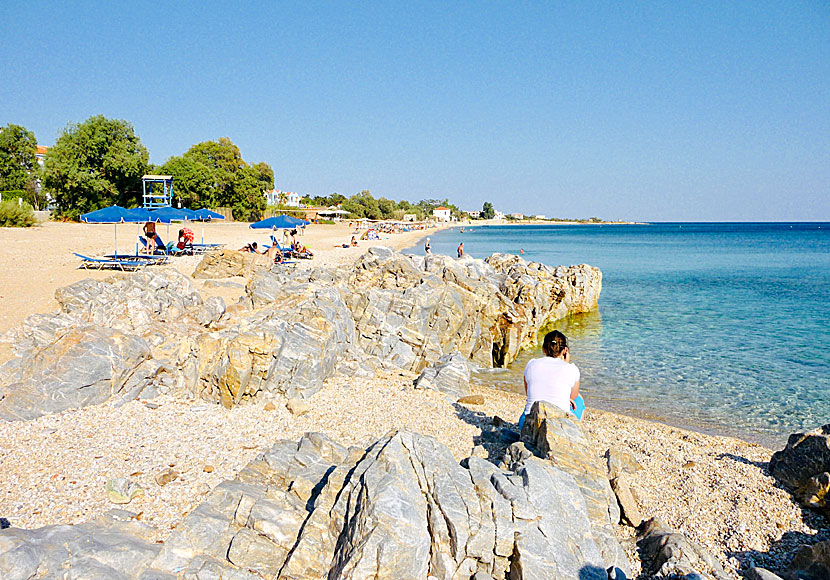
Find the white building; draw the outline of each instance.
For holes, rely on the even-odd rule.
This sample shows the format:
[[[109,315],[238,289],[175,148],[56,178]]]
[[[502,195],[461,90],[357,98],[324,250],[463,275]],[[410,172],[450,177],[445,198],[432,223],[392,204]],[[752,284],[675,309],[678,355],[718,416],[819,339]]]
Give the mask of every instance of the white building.
[[[451,209],[444,207],[436,207],[433,211],[433,217],[437,218],[438,220],[447,222],[451,221]]]
[[[280,190],[273,189],[266,192],[267,204],[270,205],[277,205],[281,203],[290,207],[300,207],[300,195],[294,192],[284,192]],[[280,200],[284,198],[284,202]]]
[[[494,210],[494,219],[504,219],[505,215],[504,212],[498,210]]]
[[[471,210],[466,212],[464,213],[466,213],[472,218],[480,218],[481,216],[482,210]]]
[[[524,214],[520,213],[514,213],[510,214],[510,216],[515,219],[520,220],[524,219]]]
[[[534,219],[539,220],[545,220],[546,218],[547,217],[543,214],[538,214],[534,216]]]

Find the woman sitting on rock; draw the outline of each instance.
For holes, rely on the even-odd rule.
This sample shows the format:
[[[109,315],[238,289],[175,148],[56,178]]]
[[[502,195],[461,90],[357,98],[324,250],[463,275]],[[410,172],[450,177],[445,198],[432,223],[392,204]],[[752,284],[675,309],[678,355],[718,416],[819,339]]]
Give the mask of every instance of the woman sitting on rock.
[[[528,362],[524,371],[524,384],[527,397],[525,408],[519,420],[519,428],[521,429],[534,403],[538,401],[546,401],[565,411],[575,414],[580,421],[585,408],[584,401],[579,394],[580,373],[578,367],[570,362],[569,349],[566,336],[557,329],[545,335],[542,349],[545,356]]]

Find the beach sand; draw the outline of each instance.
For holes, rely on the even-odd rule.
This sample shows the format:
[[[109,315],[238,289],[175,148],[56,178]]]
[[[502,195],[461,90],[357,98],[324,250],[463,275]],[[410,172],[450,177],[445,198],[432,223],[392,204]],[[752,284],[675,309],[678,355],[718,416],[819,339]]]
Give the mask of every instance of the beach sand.
[[[485,396],[485,405],[463,407],[437,392],[411,389],[414,373],[381,373],[372,380],[333,378],[312,399],[312,412],[299,418],[291,415],[281,397],[271,399],[276,409],[265,410],[265,399],[229,410],[206,402],[160,397],[154,410],[136,400],[119,408],[106,404],[4,425],[0,444],[0,515],[14,526],[27,528],[88,520],[114,507],[107,501],[103,484],[112,477],[129,477],[144,487],[146,494],[126,507],[159,529],[156,539],[163,540],[215,485],[234,476],[248,462],[279,439],[297,439],[306,431],[320,431],[341,443],[364,446],[393,429],[409,429],[434,437],[447,445],[459,460],[471,454],[482,428],[498,416],[513,424],[525,403],[521,395],[474,385],[474,391]],[[778,487],[765,469],[771,450],[735,439],[706,435],[589,408],[583,423],[593,439],[598,457],[612,446],[631,453],[645,469],[630,478],[645,517],[655,516],[707,547],[736,579],[738,568],[753,563],[775,569],[787,561],[796,545],[828,534],[823,519],[798,507],[787,492]],[[2,279],[0,283],[0,334],[21,323],[29,313],[56,311],[55,289],[82,279],[108,277],[112,272],[80,270],[74,252],[95,255],[112,252],[114,226],[50,223],[31,229],[0,228]],[[380,241],[361,241],[358,248],[334,248],[350,240],[352,233],[347,224],[310,226],[301,241],[312,248],[316,257],[303,265],[335,264],[353,260],[373,244],[402,248],[411,247],[429,231],[384,236]],[[212,223],[205,226],[205,242],[221,242],[234,249],[254,240],[265,245],[271,232],[252,231],[243,223]],[[119,252],[133,250],[137,226],[125,223],[118,227]],[[236,300],[243,290],[204,288],[204,281],[194,280],[195,287],[206,296],[221,293],[228,303]],[[168,466],[178,471],[181,477],[162,487],[153,478]],[[190,275],[200,257],[175,258],[172,266]],[[621,526],[617,529],[630,555],[634,554],[632,529]],[[9,346],[3,343],[0,360],[10,357]],[[495,447],[486,449],[496,459],[503,450]],[[201,237],[200,225],[192,229]]]

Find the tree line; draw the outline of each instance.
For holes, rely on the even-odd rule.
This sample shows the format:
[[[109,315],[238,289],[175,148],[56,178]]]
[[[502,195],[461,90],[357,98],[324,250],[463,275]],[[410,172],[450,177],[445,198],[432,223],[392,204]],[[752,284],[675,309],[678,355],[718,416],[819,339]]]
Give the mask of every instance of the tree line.
[[[45,209],[48,192],[57,218],[77,219],[81,214],[115,204],[130,207],[142,205],[142,175],[147,174],[168,174],[174,176],[174,196],[190,209],[231,207],[237,220],[257,220],[266,206],[265,192],[274,187],[274,171],[267,162],[249,163],[244,160],[237,145],[225,137],[196,144],[181,155],[172,157],[161,165],[150,164],[148,152],[130,122],[97,115],[77,124],[72,122],[62,130],[55,144],[46,154],[41,168],[36,159],[37,143],[34,133],[19,125],[10,124],[0,129],[0,192],[5,200],[20,198],[36,209]],[[447,200],[425,199],[415,203],[373,197],[367,189],[349,197],[336,193],[329,196],[307,196],[301,200],[304,204],[318,206],[341,206],[352,218],[401,219],[407,214],[415,214],[418,220],[430,216],[434,207],[449,207],[453,216],[460,217],[462,212]]]
[[[142,176],[149,173],[174,175],[174,194],[184,206],[193,209],[208,207],[231,207],[237,219],[248,219],[265,209],[265,192],[274,187],[273,169],[265,162],[250,164],[243,160],[239,149],[228,137],[196,144],[180,156],[174,156],[161,165],[150,164],[148,151],[128,121],[107,118],[98,114],[79,124],[71,123],[62,131],[53,147],[45,154],[42,167],[36,162],[37,142],[33,133],[22,126],[10,124],[0,129],[0,192],[5,200],[19,198],[36,209],[45,207],[47,192],[54,203],[54,212],[58,218],[77,219],[81,214],[115,204],[131,207],[143,204]]]

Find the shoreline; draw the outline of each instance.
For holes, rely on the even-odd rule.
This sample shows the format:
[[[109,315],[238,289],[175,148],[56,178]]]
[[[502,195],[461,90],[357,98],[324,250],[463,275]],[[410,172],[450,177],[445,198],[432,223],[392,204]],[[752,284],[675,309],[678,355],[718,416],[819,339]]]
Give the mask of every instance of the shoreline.
[[[232,478],[261,452],[280,439],[297,440],[304,432],[319,431],[341,444],[363,446],[393,430],[407,429],[431,436],[447,445],[457,461],[472,454],[484,431],[498,424],[496,417],[515,430],[525,395],[472,382],[472,393],[484,396],[484,404],[458,404],[437,391],[412,389],[415,372],[380,371],[372,378],[333,377],[309,400],[314,411],[298,416],[289,412],[285,396],[264,397],[231,409],[181,396],[162,396],[147,404],[137,399],[119,407],[110,402],[20,422],[3,423],[4,436],[0,442],[0,490],[0,515],[16,527],[30,528],[53,524],[74,524],[93,519],[113,508],[103,491],[107,479],[126,476],[140,484],[147,492],[126,506],[156,528],[154,539],[163,541],[217,484]],[[582,422],[598,458],[611,446],[631,454],[643,468],[631,478],[645,516],[656,516],[710,550],[734,579],[750,560],[771,566],[785,562],[792,554],[785,532],[817,538],[822,532],[823,519],[803,511],[766,471],[771,449],[736,437],[707,434],[657,421],[589,407]],[[2,301],[3,323],[39,311],[54,312],[54,288],[84,278],[107,279],[113,272],[75,270],[78,263],[65,244],[56,247],[52,238],[72,239],[98,253],[112,247],[112,228],[58,224],[35,231],[0,229],[0,238],[8,247],[20,243],[43,250],[44,256],[30,250],[21,257],[5,255],[0,263],[15,263],[27,274],[2,282],[3,296],[18,288],[29,288],[24,301]],[[333,247],[349,240],[352,231],[344,226],[320,226],[299,239],[315,251],[315,259],[298,265],[302,268],[350,262],[371,246],[414,247],[438,229],[393,235],[352,248]],[[205,239],[234,245],[268,238],[242,224],[217,224]],[[230,304],[244,292],[244,278],[238,277],[236,287],[206,285],[204,280],[189,279],[203,297],[221,296]],[[201,257],[179,257],[172,267],[189,276]],[[162,487],[155,478],[168,467],[177,471],[180,477]],[[493,459],[503,452],[504,442],[488,443],[487,451]],[[621,539],[632,538],[631,528],[617,527]],[[55,265],[50,269],[37,266],[43,262]]]

